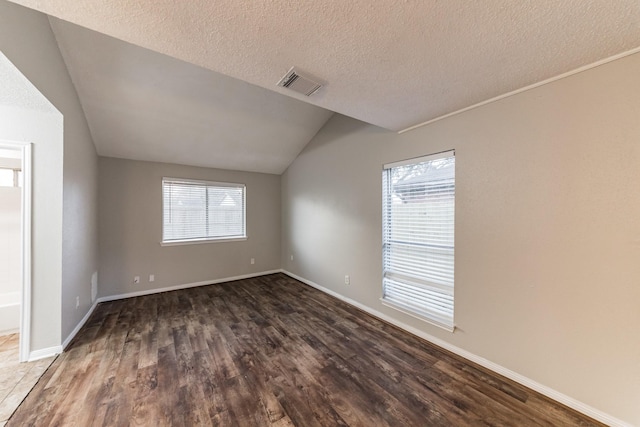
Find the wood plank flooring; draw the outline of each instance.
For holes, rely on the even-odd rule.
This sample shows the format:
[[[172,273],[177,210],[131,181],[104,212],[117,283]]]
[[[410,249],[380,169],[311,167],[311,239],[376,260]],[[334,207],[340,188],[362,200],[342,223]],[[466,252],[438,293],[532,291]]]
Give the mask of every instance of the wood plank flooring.
[[[69,349],[54,362],[6,425],[10,426],[101,426],[324,426],[592,426],[601,425],[528,389],[462,359],[279,273],[257,278],[159,294],[100,304]]]
[[[0,336],[0,427],[4,426],[7,420],[34,386],[40,377],[53,361],[56,357],[51,357],[31,362],[23,363],[19,363],[19,334],[18,333]]]

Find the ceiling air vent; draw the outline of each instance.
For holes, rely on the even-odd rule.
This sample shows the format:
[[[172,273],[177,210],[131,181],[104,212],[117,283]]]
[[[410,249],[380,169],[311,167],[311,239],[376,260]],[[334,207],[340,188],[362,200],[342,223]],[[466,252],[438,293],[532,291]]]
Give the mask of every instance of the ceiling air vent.
[[[293,66],[278,83],[278,86],[285,87],[302,94],[306,96],[310,96],[317,92],[322,86],[322,84],[313,80],[313,79],[303,75]]]

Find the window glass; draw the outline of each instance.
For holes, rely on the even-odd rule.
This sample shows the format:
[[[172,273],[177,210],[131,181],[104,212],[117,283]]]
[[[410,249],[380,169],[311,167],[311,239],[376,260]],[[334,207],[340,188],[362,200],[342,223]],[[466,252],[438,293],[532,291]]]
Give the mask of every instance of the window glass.
[[[454,231],[455,209],[455,157],[452,151],[441,154],[385,166],[383,176],[383,301],[388,304],[451,330],[453,329],[454,285]]]
[[[212,182],[184,180],[165,178],[163,182],[163,242],[173,242],[207,240],[242,238],[246,237],[245,224],[245,186],[241,184],[218,183]]]

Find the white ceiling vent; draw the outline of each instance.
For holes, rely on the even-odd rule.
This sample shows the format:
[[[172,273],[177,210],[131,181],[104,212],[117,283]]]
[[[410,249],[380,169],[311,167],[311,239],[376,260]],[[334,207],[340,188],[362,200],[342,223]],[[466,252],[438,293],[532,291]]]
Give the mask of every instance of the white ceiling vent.
[[[307,76],[302,75],[299,71],[292,67],[278,83],[278,86],[285,87],[302,94],[306,96],[310,96],[317,92],[323,85],[320,83]]]

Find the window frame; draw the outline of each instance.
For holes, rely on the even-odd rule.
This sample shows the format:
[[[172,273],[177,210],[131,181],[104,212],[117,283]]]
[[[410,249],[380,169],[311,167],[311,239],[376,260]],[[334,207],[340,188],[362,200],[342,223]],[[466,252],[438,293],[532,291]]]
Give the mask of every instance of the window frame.
[[[216,181],[200,180],[170,177],[163,177],[161,188],[161,211],[162,215],[161,226],[161,233],[160,246],[173,246],[199,244],[233,242],[248,240],[246,222],[247,213],[246,194],[246,185],[241,183],[223,182]],[[165,203],[164,190],[166,182],[181,183],[192,185],[198,185],[205,188],[212,187],[221,188],[223,187],[242,188],[242,202],[243,206],[242,213],[242,225],[243,235],[226,236],[216,237],[206,237],[183,239],[175,239],[165,240]]]
[[[18,188],[22,187],[21,180],[22,182],[22,173],[21,169],[17,168],[7,167],[1,167],[0,165],[0,171],[11,171],[12,173],[12,185],[6,185],[0,184],[0,187],[11,188]]]
[[[382,295],[380,299],[382,304],[408,315],[449,331],[455,332],[455,309],[454,287],[455,265],[455,187],[456,183],[455,164],[455,149],[442,152],[396,162],[383,165],[382,172],[382,247]],[[390,210],[392,193],[391,171],[395,168],[445,159],[450,157],[454,158],[453,175],[453,230],[451,252],[451,283],[450,288],[434,282],[426,284],[427,280],[415,277],[412,284],[412,277],[403,273],[398,274],[387,270],[387,258],[391,256],[390,247],[391,224],[392,216]],[[415,309],[400,302],[392,301],[386,298],[387,288],[387,282],[391,281],[400,276],[404,282],[399,282],[400,285],[413,286],[413,291],[420,292],[415,289],[420,287],[424,294],[419,294],[422,299],[431,298],[427,294],[440,291],[442,295],[450,295],[451,301],[451,317],[444,320],[442,315],[422,304],[420,309]],[[421,287],[420,282],[425,283]],[[432,298],[430,302],[436,301]]]

